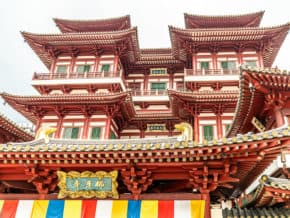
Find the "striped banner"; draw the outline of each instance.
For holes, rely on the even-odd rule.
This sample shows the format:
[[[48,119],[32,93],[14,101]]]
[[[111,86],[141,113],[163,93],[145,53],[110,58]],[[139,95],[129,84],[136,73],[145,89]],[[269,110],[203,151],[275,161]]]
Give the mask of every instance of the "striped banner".
[[[3,218],[182,218],[204,218],[205,201],[201,200],[178,200],[172,201],[144,200],[140,201],[128,200],[0,200],[0,217]]]

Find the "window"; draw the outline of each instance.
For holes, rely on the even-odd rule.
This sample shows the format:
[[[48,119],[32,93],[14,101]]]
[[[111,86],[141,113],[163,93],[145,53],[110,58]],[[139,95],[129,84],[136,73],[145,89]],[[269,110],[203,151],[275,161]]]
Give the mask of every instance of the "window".
[[[67,71],[67,66],[65,65],[58,65],[56,71],[56,73],[66,73]]]
[[[204,61],[200,62],[200,69],[204,69],[205,70],[209,69],[209,62],[205,62]]]
[[[112,131],[110,131],[110,139],[116,139],[117,138],[114,132]]]
[[[162,75],[167,74],[167,69],[165,68],[152,68],[154,69],[150,69],[150,74],[155,75]]]
[[[78,137],[79,131],[79,127],[68,127],[70,128],[65,128],[64,130],[64,134],[63,138],[68,139],[77,139]]]
[[[227,70],[235,70],[236,68],[236,62],[234,61],[222,61],[221,64],[222,69]]]
[[[83,73],[91,71],[90,70],[91,65],[78,65],[77,68],[77,73]]]
[[[100,139],[101,127],[94,127],[92,128],[91,139]]]
[[[213,140],[213,126],[207,125],[205,126],[203,126],[203,138],[206,140]]]
[[[245,64],[252,67],[258,66],[257,65],[256,61],[245,61]]]
[[[101,72],[109,72],[110,70],[110,66],[112,65],[108,64],[103,64],[101,67]]]
[[[164,90],[168,87],[166,87],[166,83],[164,82],[160,82],[156,83],[151,83],[151,90]]]

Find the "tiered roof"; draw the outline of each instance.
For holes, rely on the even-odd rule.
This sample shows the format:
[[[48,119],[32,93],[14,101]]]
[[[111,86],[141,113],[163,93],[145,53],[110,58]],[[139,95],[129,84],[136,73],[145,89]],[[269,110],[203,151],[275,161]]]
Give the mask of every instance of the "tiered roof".
[[[196,179],[192,181],[198,183],[206,182],[212,188],[221,187],[232,188],[232,184],[239,182],[239,183],[252,182],[258,174],[260,174],[266,165],[275,158],[278,152],[289,149],[290,128],[286,127],[284,128],[274,129],[265,133],[240,135],[235,137],[201,143],[199,144],[192,141],[179,141],[173,137],[156,139],[120,140],[72,140],[52,139],[46,143],[43,139],[25,143],[20,143],[0,144],[0,152],[1,150],[0,162],[2,167],[23,167],[30,164],[46,165],[63,168],[82,167],[83,166],[110,170],[122,168],[133,165],[139,168],[146,167],[150,168],[155,179],[167,178],[175,179],[176,174],[168,175],[168,166],[173,166],[180,178],[188,179],[189,175]],[[204,175],[196,174],[200,169],[201,173],[204,169],[208,170],[204,181]]]
[[[131,28],[130,16],[126,15],[121,17],[105,19],[93,20],[75,20],[63,19],[55,18],[54,20],[56,24],[62,33],[66,33],[87,32],[102,32],[109,31],[107,32],[123,30]]]
[[[245,209],[235,208],[229,209],[227,208],[223,210],[223,218],[246,218],[244,217],[251,218],[255,218],[274,217],[278,217],[285,218],[290,216],[290,209],[288,208],[281,208],[277,207],[275,208],[243,208]]]
[[[276,204],[283,203],[287,205],[290,205],[290,180],[288,179],[277,178],[269,177],[267,175],[263,175],[260,180],[260,184],[255,191],[245,196],[239,198],[238,205],[241,207],[258,207],[273,206]]]
[[[281,94],[285,93],[290,91],[290,87],[289,83],[290,77],[290,72],[286,71],[282,71],[276,68],[268,69],[257,68],[257,67],[242,66],[241,69],[240,90],[240,94],[238,102],[234,119],[231,128],[228,133],[228,136],[233,136],[239,133],[244,133],[252,130],[251,120],[254,116],[258,117],[262,116],[263,109],[265,109],[265,95],[275,91]],[[259,107],[256,106],[259,105]]]
[[[253,49],[262,51],[263,59],[265,67],[270,67],[272,64],[280,48],[280,47],[286,36],[290,27],[290,22],[284,25],[273,27],[261,28],[257,27],[227,28],[216,28],[194,29],[183,29],[169,26],[170,35],[172,44],[173,56],[182,61],[191,61],[186,58],[193,52],[198,52],[202,51],[207,52],[211,52],[211,49],[217,49],[220,51],[232,51],[233,48],[237,47],[237,48],[241,47],[245,50],[253,50]]]
[[[187,114],[189,114],[190,109],[193,112],[199,113],[203,112],[208,113],[220,113],[222,112],[227,113],[231,113],[235,110],[239,92],[237,91],[195,91],[191,92],[189,91],[167,90],[171,100],[172,108],[173,113],[178,116],[183,117]],[[192,114],[189,116],[192,117]]]
[[[30,133],[19,126],[11,120],[7,118],[7,117],[0,113],[0,141],[4,142],[8,142],[12,140],[19,141],[19,142],[26,141],[30,141],[34,139],[34,136]]]
[[[202,28],[218,28],[239,27],[258,27],[264,14],[264,10],[259,12],[239,15],[218,16],[198,15],[194,15],[186,13],[184,15],[185,22],[185,26],[187,29]]]
[[[92,54],[93,55],[97,53],[101,50],[102,52],[109,51],[109,52],[116,51],[116,49],[121,49],[122,51],[121,55],[125,56],[129,62],[135,62],[139,58],[140,54],[137,35],[137,28],[135,27],[129,29],[117,31],[103,32],[92,32],[76,33],[54,34],[37,34],[25,32],[21,32],[23,36],[30,46],[39,57],[45,65],[49,68],[54,57],[60,54],[66,54],[70,55],[74,53],[78,53],[80,49],[88,54]]]
[[[56,113],[56,109],[60,107],[62,111],[74,113],[75,112],[91,112],[85,110],[90,110],[93,108],[91,107],[108,106],[113,105],[123,101],[129,96],[129,92],[124,92],[120,93],[111,93],[89,94],[84,94],[80,95],[74,94],[51,95],[33,96],[24,96],[12,95],[5,93],[0,94],[3,99],[17,111],[22,114],[27,118],[34,123],[37,121],[36,113],[44,114],[52,112],[54,114]]]

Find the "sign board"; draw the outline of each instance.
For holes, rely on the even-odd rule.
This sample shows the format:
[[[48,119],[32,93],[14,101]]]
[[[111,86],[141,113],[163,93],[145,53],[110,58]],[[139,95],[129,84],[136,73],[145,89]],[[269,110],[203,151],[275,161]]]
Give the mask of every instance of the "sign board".
[[[259,130],[260,132],[264,132],[266,128],[265,127],[256,117],[253,117],[251,122],[255,128]]]
[[[81,197],[88,198],[94,198],[92,197],[101,198],[108,198],[106,197],[118,198],[119,196],[117,190],[118,185],[116,180],[118,175],[117,171],[106,172],[102,171],[94,172],[87,171],[80,173],[81,172],[71,171],[70,172],[56,171],[59,179],[58,187],[61,188],[57,198],[66,198],[64,197],[77,198]]]

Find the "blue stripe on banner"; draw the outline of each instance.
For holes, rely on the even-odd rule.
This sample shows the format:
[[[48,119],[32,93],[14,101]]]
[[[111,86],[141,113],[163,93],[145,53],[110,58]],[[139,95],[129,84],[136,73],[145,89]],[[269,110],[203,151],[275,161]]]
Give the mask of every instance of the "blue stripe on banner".
[[[46,214],[46,218],[62,218],[63,216],[64,204],[64,200],[50,200],[48,206],[47,212]]]
[[[141,201],[131,200],[129,200],[128,203],[127,218],[140,218],[140,217]]]

